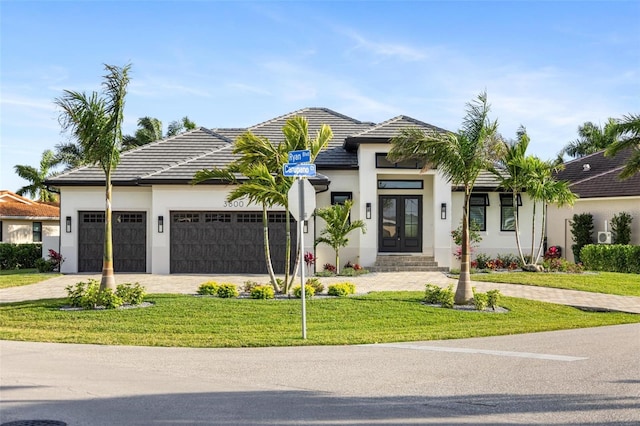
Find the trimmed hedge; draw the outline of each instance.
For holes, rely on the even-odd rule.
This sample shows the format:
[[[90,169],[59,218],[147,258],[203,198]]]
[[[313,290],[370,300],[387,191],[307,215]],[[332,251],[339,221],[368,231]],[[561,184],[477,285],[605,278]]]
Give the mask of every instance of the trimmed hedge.
[[[597,244],[592,244],[583,247],[579,254],[586,270],[627,273],[635,273],[640,274],[640,246],[624,245],[615,244],[611,245]]]
[[[4,270],[30,268],[36,268],[36,262],[42,258],[42,244],[22,244],[0,243],[0,269]]]

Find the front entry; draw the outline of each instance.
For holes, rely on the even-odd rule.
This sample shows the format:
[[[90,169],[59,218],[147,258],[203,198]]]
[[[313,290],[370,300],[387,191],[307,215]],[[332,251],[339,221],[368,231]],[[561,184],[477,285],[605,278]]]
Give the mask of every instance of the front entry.
[[[422,196],[412,195],[381,195],[379,198],[379,241],[378,248],[379,252],[422,252]]]

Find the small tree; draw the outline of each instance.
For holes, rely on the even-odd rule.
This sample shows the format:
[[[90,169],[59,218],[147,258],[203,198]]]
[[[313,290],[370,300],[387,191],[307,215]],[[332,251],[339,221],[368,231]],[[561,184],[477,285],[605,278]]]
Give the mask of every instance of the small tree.
[[[625,212],[620,213],[615,215],[611,220],[611,225],[614,243],[626,245],[630,244],[631,238],[631,223],[633,219],[629,213]]]
[[[337,204],[321,209],[317,210],[316,215],[325,220],[327,227],[321,232],[320,237],[316,239],[316,244],[324,243],[332,247],[335,252],[335,256],[336,273],[339,273],[339,249],[346,246],[350,240],[346,236],[354,230],[361,229],[364,235],[366,231],[366,224],[361,220],[349,221],[349,215],[353,204],[353,200],[346,200],[344,204]]]
[[[594,227],[593,220],[593,215],[589,213],[584,213],[582,214],[574,214],[571,227],[572,238],[574,242],[572,246],[575,262],[580,264],[580,250],[586,245],[593,243],[593,236],[592,236]]]

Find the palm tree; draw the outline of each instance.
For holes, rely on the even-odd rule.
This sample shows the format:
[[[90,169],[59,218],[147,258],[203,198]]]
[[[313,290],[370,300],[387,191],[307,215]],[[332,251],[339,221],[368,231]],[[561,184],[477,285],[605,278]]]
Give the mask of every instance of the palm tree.
[[[79,167],[85,164],[85,157],[81,144],[70,142],[65,143],[60,143],[55,146],[55,154],[53,162],[55,166],[62,164],[65,170],[68,170]]]
[[[50,150],[45,150],[42,155],[39,169],[26,165],[15,165],[14,169],[17,175],[23,179],[27,180],[29,184],[20,188],[15,193],[22,196],[26,194],[32,198],[36,198],[42,202],[55,202],[57,199],[57,195],[50,191],[44,183],[47,178],[51,176],[50,170],[54,163],[54,153]]]
[[[123,138],[122,147],[123,150],[127,150],[153,142],[163,138],[162,131],[162,122],[155,118],[147,116],[138,119],[138,128],[133,136],[129,135],[125,135]]]
[[[530,140],[524,127],[520,127],[517,132],[517,137],[516,141],[502,141],[503,147],[501,151],[502,156],[498,160],[498,166],[490,169],[500,182],[500,186],[512,193],[512,201],[514,208],[514,223],[516,244],[521,263],[524,265],[525,261],[521,245],[520,237],[519,218],[517,204],[517,198],[527,186],[527,181],[528,177],[524,165],[525,156]]]
[[[106,75],[102,84],[103,88],[102,93],[94,92],[88,95],[83,92],[65,90],[63,96],[55,99],[55,103],[62,111],[58,119],[64,132],[68,131],[81,147],[87,164],[98,164],[105,174],[105,232],[103,266],[100,289],[115,289],[115,280],[113,266],[112,221],[112,188],[111,177],[120,160],[120,150],[122,142],[122,130],[123,112],[127,86],[129,82],[128,72],[131,66],[119,67],[105,64]]]
[[[322,218],[326,223],[326,228],[321,232],[320,237],[316,239],[315,244],[325,243],[334,249],[335,253],[336,274],[340,272],[339,253],[340,247],[345,247],[349,241],[346,235],[357,229],[361,229],[364,234],[366,231],[366,226],[363,220],[350,221],[349,217],[353,202],[352,200],[346,200],[344,204],[335,204],[331,206],[317,210],[316,215]]]
[[[197,127],[195,122],[191,121],[187,115],[178,121],[172,121],[169,125],[167,131],[166,137],[170,137],[185,132],[183,131],[188,131],[193,130]]]
[[[609,156],[613,156],[622,150],[627,148],[633,151],[631,155],[622,171],[619,175],[621,179],[627,179],[640,172],[640,114],[630,114],[617,121],[614,127],[615,134],[621,138],[607,148],[605,155]]]
[[[559,155],[567,155],[574,158],[578,158],[595,153],[604,149],[611,145],[617,141],[616,126],[616,122],[613,118],[609,118],[603,127],[601,127],[591,122],[586,122],[581,126],[578,127],[578,132],[579,138],[567,144],[562,150]]]
[[[288,192],[294,182],[294,178],[283,176],[283,165],[288,162],[288,151],[309,149],[311,153],[311,162],[313,162],[322,149],[326,147],[333,135],[329,126],[323,124],[313,140],[309,137],[307,120],[303,117],[293,117],[288,119],[282,129],[284,140],[278,144],[272,143],[269,139],[247,132],[241,135],[236,139],[233,151],[239,157],[223,169],[202,170],[195,174],[192,183],[197,183],[212,179],[220,179],[233,183],[238,183],[237,176],[241,175],[245,178],[228,196],[229,201],[244,197],[248,198],[250,202],[262,205],[263,215],[263,226],[266,262],[275,291],[287,293],[291,282],[290,277],[291,227],[289,214],[285,223],[286,231],[285,272],[284,289],[280,289],[274,274],[270,255],[268,231],[267,209],[275,205],[283,206],[288,212]]]
[[[488,117],[490,108],[487,102],[487,95],[483,92],[473,101],[467,104],[466,114],[460,130],[456,133],[428,133],[416,128],[403,129],[400,134],[392,139],[392,147],[387,157],[392,161],[401,161],[407,159],[418,159],[424,161],[425,166],[424,170],[433,167],[454,185],[461,185],[464,189],[461,259],[461,270],[456,290],[455,299],[456,304],[467,304],[473,297],[470,278],[469,203],[474,184],[481,171],[491,169],[494,158],[499,158],[500,138],[497,132],[497,121],[491,121]]]

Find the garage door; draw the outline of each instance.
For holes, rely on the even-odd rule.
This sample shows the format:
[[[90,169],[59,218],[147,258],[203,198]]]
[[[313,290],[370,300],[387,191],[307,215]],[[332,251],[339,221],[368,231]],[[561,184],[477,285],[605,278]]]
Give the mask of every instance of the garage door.
[[[146,212],[112,212],[114,272],[146,272]],[[102,272],[104,238],[104,230],[105,212],[86,211],[79,213],[79,272]]]
[[[231,274],[235,273],[264,274],[268,273],[265,261],[262,212],[171,212],[170,236],[171,240],[170,255],[170,273],[212,273]],[[286,249],[285,234],[286,212],[268,212],[270,247],[274,271],[280,274],[284,273],[284,262]],[[296,245],[295,220],[291,219],[292,227],[292,246]]]

